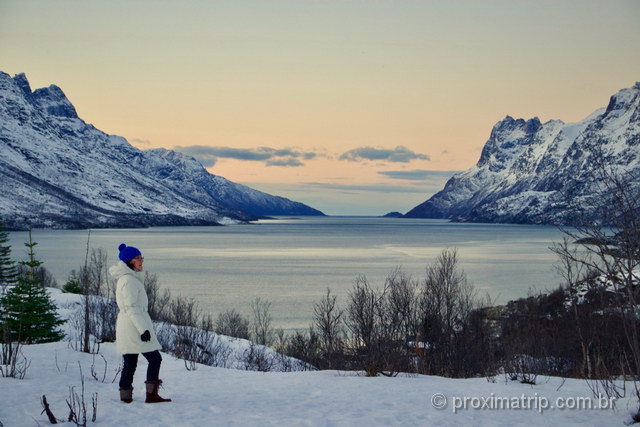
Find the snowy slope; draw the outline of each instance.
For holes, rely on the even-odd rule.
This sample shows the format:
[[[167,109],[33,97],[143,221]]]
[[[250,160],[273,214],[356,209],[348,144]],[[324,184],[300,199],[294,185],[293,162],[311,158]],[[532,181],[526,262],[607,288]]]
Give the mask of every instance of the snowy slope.
[[[507,117],[494,126],[477,164],[472,168],[451,178],[443,190],[407,213],[405,217],[445,218],[476,222],[529,223],[572,223],[570,206],[590,196],[597,181],[590,169],[595,160],[593,148],[603,153],[600,159],[606,157],[606,164],[620,173],[640,172],[640,82],[630,88],[624,89],[612,96],[607,107],[596,111],[581,122],[570,124],[554,120],[542,124],[538,118],[527,120]]]
[[[220,176],[213,175],[207,172],[196,159],[188,155],[170,150],[160,148],[144,151],[147,162],[141,168],[154,176],[168,187],[182,191],[197,199],[204,198],[209,198],[221,205],[229,206],[256,216],[271,215],[323,215],[323,213],[301,203],[277,196],[270,195],[243,185],[232,182]],[[180,168],[173,168],[168,175],[165,163],[178,166]],[[191,188],[185,188],[185,183],[189,184]]]
[[[260,215],[291,214],[321,215],[322,213],[302,204],[237,185],[210,174],[194,158],[166,150],[141,151],[130,145],[124,138],[106,134],[79,118],[73,106],[61,89],[54,85],[32,91],[24,74],[12,77],[0,71],[0,177],[2,184],[0,195],[0,214],[6,225],[13,228],[36,227],[97,227],[226,223],[250,220]]]
[[[97,425],[201,426],[205,425],[234,426],[390,426],[459,426],[463,425],[516,426],[620,425],[629,418],[629,411],[635,409],[629,397],[616,400],[616,409],[609,408],[610,401],[593,399],[586,381],[555,378],[541,378],[538,385],[527,385],[497,377],[491,382],[484,378],[456,379],[417,375],[400,375],[394,378],[381,377],[367,378],[356,372],[321,371],[309,372],[258,372],[200,366],[197,370],[187,371],[183,362],[164,353],[161,371],[164,387],[159,394],[174,399],[171,403],[145,404],[143,391],[146,362],[141,357],[134,382],[134,403],[128,404],[120,403],[117,388],[117,368],[121,359],[115,350],[115,344],[104,344],[98,356],[76,352],[63,342],[26,346],[23,353],[32,362],[24,379],[0,378],[0,423],[6,426],[50,425],[39,401],[45,394],[55,417],[65,420],[68,414],[66,401],[69,397],[69,387],[75,387],[76,394],[81,392],[80,368],[84,376],[85,400],[89,403],[88,414],[91,418],[91,395],[97,393]],[[61,314],[69,314],[77,297],[51,289],[54,298],[63,308]],[[579,400],[587,402],[593,407],[607,405],[607,409],[561,409],[557,406],[576,406]],[[507,399],[511,409],[504,409]],[[97,378],[92,377],[92,364]]]

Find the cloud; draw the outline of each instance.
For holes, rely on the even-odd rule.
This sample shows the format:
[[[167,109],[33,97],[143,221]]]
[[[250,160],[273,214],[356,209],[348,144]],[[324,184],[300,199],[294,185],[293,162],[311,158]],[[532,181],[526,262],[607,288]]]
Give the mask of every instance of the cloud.
[[[295,167],[304,166],[304,163],[298,159],[309,160],[316,158],[318,154],[314,152],[306,152],[290,148],[276,149],[268,147],[261,147],[250,149],[243,149],[220,146],[213,146],[194,145],[190,146],[177,146],[172,149],[190,155],[196,158],[206,167],[212,166],[221,158],[232,159],[246,161],[257,161],[264,162],[268,166]]]
[[[379,174],[394,179],[402,180],[419,181],[423,181],[433,179],[449,178],[460,171],[442,171],[420,170],[411,170],[409,171],[381,171],[377,173]]]
[[[208,168],[212,167],[217,163],[217,159],[212,157],[200,157],[192,156],[194,157],[200,162],[203,167]]]
[[[295,158],[289,158],[287,159],[275,160],[271,160],[267,161],[266,166],[273,166],[290,167],[294,167],[305,166],[302,162]]]
[[[392,162],[407,163],[413,160],[430,160],[429,156],[425,154],[416,153],[404,146],[398,146],[393,149],[386,149],[370,147],[367,146],[358,148],[345,152],[338,158],[341,160],[354,161],[358,161],[362,159],[367,160],[382,160]]]
[[[197,145],[191,146],[177,146],[173,149],[196,157],[200,156],[203,157],[226,158],[241,160],[256,161],[262,161],[270,159],[274,154],[275,150],[266,147],[262,147],[255,149],[240,149],[228,147],[216,147]]]

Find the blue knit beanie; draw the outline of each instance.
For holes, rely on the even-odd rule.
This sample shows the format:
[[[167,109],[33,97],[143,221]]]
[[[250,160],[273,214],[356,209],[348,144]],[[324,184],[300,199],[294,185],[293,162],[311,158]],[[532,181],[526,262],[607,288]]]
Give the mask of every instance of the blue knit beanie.
[[[130,246],[125,246],[127,245],[123,243],[118,246],[119,252],[119,259],[126,263],[130,261],[137,256],[140,256],[141,254],[140,250],[134,247]]]

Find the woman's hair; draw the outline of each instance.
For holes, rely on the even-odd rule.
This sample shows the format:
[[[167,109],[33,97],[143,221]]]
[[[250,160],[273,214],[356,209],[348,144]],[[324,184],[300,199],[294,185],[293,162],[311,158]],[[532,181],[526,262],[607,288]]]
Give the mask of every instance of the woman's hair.
[[[131,270],[135,271],[135,269],[133,265],[132,260],[130,261],[125,263]]]

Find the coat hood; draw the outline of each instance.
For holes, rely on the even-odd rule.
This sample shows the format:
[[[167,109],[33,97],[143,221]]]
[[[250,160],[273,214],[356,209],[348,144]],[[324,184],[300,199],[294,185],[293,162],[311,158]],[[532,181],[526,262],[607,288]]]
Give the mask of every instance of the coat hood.
[[[135,272],[128,267],[124,262],[120,261],[117,264],[109,268],[109,272],[112,277],[117,280],[126,275],[130,275],[136,278],[141,281],[142,281],[139,273]]]

